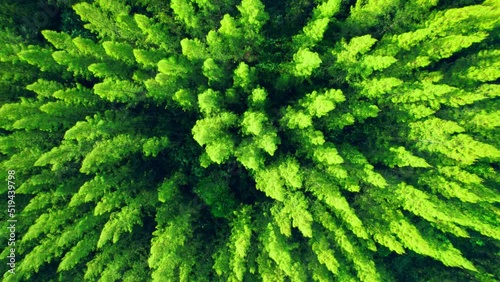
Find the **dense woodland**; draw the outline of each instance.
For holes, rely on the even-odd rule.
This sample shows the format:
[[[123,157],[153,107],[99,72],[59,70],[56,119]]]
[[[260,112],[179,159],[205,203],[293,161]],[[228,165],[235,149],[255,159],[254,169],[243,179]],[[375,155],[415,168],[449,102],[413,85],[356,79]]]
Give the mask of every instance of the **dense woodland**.
[[[500,277],[500,82],[500,1],[376,0],[95,0],[1,1],[0,6],[0,154],[2,207],[0,244],[2,281],[341,281],[498,281]],[[8,175],[15,176],[15,275],[10,272],[7,257],[10,253],[7,213]]]

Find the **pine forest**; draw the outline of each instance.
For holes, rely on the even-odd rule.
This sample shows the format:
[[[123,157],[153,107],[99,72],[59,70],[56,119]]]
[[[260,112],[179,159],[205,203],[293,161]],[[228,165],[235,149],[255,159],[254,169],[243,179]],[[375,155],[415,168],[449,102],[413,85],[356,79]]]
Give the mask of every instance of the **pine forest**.
[[[326,281],[437,282],[500,281],[500,0],[494,0],[121,0],[0,0],[0,206],[0,276],[2,281],[85,281],[166,282],[173,281],[290,282]]]

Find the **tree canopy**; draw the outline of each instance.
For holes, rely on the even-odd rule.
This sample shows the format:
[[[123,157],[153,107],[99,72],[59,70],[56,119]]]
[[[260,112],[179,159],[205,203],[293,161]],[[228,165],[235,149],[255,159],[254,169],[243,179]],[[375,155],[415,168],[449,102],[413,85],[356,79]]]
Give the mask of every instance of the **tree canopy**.
[[[15,20],[0,20],[0,167],[5,179],[15,175],[15,246],[9,245],[7,216],[1,223],[2,259],[15,252],[15,274],[7,263],[0,264],[4,281],[468,281],[497,281],[500,277],[500,166],[500,1],[439,1],[241,0],[123,0],[61,1],[47,1],[47,7],[58,7],[55,25],[21,28]],[[29,15],[33,5],[0,4],[3,9],[20,9],[20,15]],[[12,195],[6,180],[0,187],[2,195]]]

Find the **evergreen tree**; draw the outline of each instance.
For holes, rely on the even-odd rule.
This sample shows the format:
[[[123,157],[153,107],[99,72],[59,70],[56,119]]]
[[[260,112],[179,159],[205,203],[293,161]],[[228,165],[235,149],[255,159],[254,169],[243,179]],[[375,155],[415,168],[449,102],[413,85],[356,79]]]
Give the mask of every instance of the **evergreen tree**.
[[[6,179],[16,184],[0,186],[1,194],[15,188],[16,246],[8,246],[9,233],[2,237],[4,259],[15,250],[15,270],[5,262],[1,267],[4,281],[444,281],[495,281],[499,279],[500,232],[499,209],[500,115],[498,105],[500,3],[496,1],[349,1],[329,0],[272,2],[268,1],[144,0],[139,1],[101,0],[72,5],[88,33],[75,33],[64,28],[41,31],[43,42],[28,44],[16,33],[15,21],[2,20],[0,52],[0,166]],[[10,223],[4,220],[0,227],[6,231]]]

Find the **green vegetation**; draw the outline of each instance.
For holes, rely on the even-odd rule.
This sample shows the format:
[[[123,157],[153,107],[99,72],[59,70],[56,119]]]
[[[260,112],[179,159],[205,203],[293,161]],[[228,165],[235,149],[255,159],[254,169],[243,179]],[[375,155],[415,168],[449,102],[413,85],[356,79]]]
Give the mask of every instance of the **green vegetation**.
[[[500,101],[500,1],[440,1],[242,0],[118,0],[44,2],[55,11],[50,24],[23,26],[23,20],[42,6],[1,3],[0,58],[0,168],[5,180],[0,187],[1,195],[8,195],[7,175],[15,175],[16,242],[10,247],[4,197],[0,237],[3,281],[451,281],[498,281],[500,249]],[[15,275],[5,262],[15,247]],[[11,20],[7,11],[19,11],[20,18]]]

